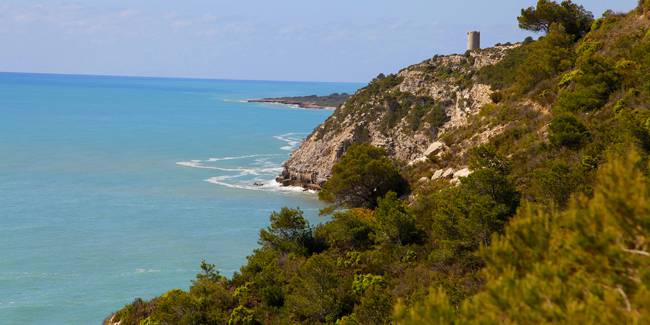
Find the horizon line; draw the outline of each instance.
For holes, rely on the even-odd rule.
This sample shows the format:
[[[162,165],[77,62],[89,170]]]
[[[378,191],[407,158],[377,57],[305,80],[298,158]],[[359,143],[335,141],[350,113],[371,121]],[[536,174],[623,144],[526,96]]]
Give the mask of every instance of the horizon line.
[[[67,76],[90,77],[124,78],[160,79],[194,80],[213,81],[231,81],[254,82],[278,82],[295,83],[299,82],[308,83],[328,83],[332,84],[334,83],[357,84],[367,84],[369,81],[326,81],[304,80],[281,80],[259,79],[220,78],[210,77],[169,76],[136,75],[101,74],[87,73],[67,73],[45,72],[8,71],[0,70],[0,74],[15,74],[38,75],[50,75]]]

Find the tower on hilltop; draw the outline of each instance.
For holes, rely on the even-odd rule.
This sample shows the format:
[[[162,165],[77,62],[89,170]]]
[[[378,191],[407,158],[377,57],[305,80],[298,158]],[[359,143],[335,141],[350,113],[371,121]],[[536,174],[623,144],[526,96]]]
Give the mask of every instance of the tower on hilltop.
[[[469,51],[478,50],[481,48],[480,45],[480,32],[478,31],[470,31],[472,32],[468,32],[468,44],[467,48]]]

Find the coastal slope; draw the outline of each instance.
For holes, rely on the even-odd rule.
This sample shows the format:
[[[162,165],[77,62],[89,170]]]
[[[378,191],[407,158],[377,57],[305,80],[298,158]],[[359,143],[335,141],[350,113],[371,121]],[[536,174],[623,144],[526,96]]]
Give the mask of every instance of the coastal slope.
[[[321,125],[315,129],[285,163],[283,171],[277,181],[286,186],[301,186],[312,189],[319,189],[330,176],[333,165],[346,151],[349,146],[355,143],[368,143],[386,149],[391,157],[404,163],[414,163],[425,159],[430,154],[441,154],[446,146],[437,140],[448,130],[464,125],[468,117],[477,113],[482,106],[491,102],[492,91],[490,86],[480,82],[476,74],[481,68],[500,62],[510,50],[519,46],[508,44],[461,54],[437,56],[406,68],[394,75],[380,75],[367,86],[359,90],[340,107]]]

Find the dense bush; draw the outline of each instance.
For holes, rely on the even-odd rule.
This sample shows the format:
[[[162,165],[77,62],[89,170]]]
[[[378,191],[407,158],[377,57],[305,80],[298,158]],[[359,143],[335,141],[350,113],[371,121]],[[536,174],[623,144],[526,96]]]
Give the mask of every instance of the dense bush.
[[[478,74],[479,81],[491,85],[495,89],[502,89],[507,88],[514,84],[517,80],[517,71],[526,61],[529,56],[530,47],[528,45],[533,43],[532,39],[528,43],[510,50],[503,60],[493,65],[489,65],[481,69]],[[503,95],[500,91],[499,93],[503,98]]]
[[[433,225],[434,237],[438,239],[441,245],[454,252],[452,256],[462,252],[475,250],[481,245],[489,245],[492,233],[501,231],[518,206],[519,198],[516,189],[503,173],[493,168],[485,168],[476,171],[468,177],[462,180],[460,186],[438,194],[437,199],[440,200],[438,208],[433,211]]]
[[[551,143],[557,146],[562,146],[574,149],[576,149],[585,144],[590,137],[590,133],[584,124],[577,119],[574,115],[566,114],[562,114],[553,118],[549,127],[550,132],[549,137]]]
[[[566,33],[563,27],[558,25],[552,25],[548,34],[537,41],[531,41],[511,50],[505,58],[497,64],[484,67],[479,72],[478,77],[481,82],[486,83],[499,90],[510,90],[518,94],[522,94],[531,90],[541,82],[554,77],[570,68],[576,58],[572,48],[575,39],[570,34]],[[501,102],[505,96],[501,91],[497,102]]]
[[[260,244],[267,246],[286,253],[296,253],[306,255],[322,250],[322,245],[313,235],[309,223],[304,217],[302,211],[298,209],[290,209],[285,207],[279,212],[273,212],[270,217],[271,225],[266,229],[260,230]]]
[[[550,205],[550,206],[565,207],[569,200],[570,196],[576,189],[579,184],[579,179],[571,169],[567,163],[559,159],[558,161],[550,162],[548,166],[537,169],[533,175],[535,180],[533,184],[534,188],[532,190],[537,200]]]
[[[516,91],[521,94],[528,92],[541,82],[556,76],[562,72],[567,70],[573,65],[574,59],[574,55],[572,47],[574,38],[570,34],[566,33],[563,27],[558,25],[552,25],[548,34],[536,42],[530,43],[526,58],[523,63],[519,65],[516,74]]]
[[[332,175],[319,194],[321,199],[346,207],[365,207],[372,208],[377,206],[378,199],[392,191],[401,195],[407,192],[407,185],[396,166],[387,156],[385,150],[366,144],[355,144],[350,147],[333,168]]]
[[[383,198],[379,199],[378,206],[375,211],[376,226],[380,241],[387,241],[394,244],[405,245],[419,242],[422,236],[420,231],[417,227],[415,218],[407,212],[403,202],[399,200],[394,192],[390,192]]]
[[[561,93],[554,107],[556,111],[578,112],[579,111],[591,111],[602,107],[608,100],[611,93],[618,89],[620,83],[620,79],[613,65],[608,59],[595,55],[591,55],[580,64],[576,74],[572,81],[573,85],[568,89]]]
[[[632,152],[625,158],[612,160],[601,169],[593,198],[578,198],[566,212],[550,212],[530,206],[520,212],[505,234],[481,252],[487,263],[485,271],[487,281],[485,291],[467,300],[458,310],[452,306],[443,290],[434,290],[429,297],[410,309],[400,308],[397,318],[399,324],[433,324],[488,323],[498,322],[517,324],[559,323],[574,324],[578,323],[599,324],[628,323],[650,323],[650,251],[650,224],[647,217],[650,213],[650,197],[645,168],[639,169],[639,156]]]

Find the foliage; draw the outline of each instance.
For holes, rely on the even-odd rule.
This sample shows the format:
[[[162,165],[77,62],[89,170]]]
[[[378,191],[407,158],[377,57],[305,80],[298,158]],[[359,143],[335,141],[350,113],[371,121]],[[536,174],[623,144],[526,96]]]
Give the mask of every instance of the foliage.
[[[254,320],[254,313],[250,309],[243,306],[237,306],[232,312],[229,320],[228,321],[228,325],[253,325],[259,323]]]
[[[403,195],[407,190],[407,185],[394,164],[387,156],[385,150],[366,144],[355,144],[349,148],[333,168],[332,175],[319,194],[319,198],[347,207],[365,207],[372,208],[377,206],[378,199],[392,191]]]
[[[611,93],[619,87],[620,79],[614,68],[613,64],[603,57],[592,55],[579,64],[579,73],[576,73],[573,82],[573,86],[563,91],[557,101],[555,107],[557,111],[577,112],[578,111],[591,111],[602,107],[607,101]]]
[[[386,287],[387,284],[382,276],[369,274],[365,274],[363,275],[355,275],[354,280],[352,284],[352,290],[355,294],[359,295],[363,295],[368,289],[376,287],[381,288]]]
[[[324,225],[319,230],[318,235],[322,236],[330,247],[335,247],[344,250],[356,250],[367,249],[374,243],[373,239],[375,230],[372,225],[372,220],[374,220],[374,214],[373,210],[353,209],[352,210],[340,211],[334,214],[332,218],[334,222],[330,222]]]
[[[338,319],[346,310],[350,308],[347,304],[348,296],[352,294],[341,283],[347,280],[337,275],[336,268],[336,264],[328,255],[318,254],[309,259],[301,269],[298,275],[294,277],[289,285],[289,293],[287,297],[287,303],[290,307],[290,311],[294,314],[301,323],[311,323],[331,321]]]
[[[528,46],[528,50],[526,58],[523,63],[519,65],[516,71],[517,86],[515,90],[519,93],[525,93],[531,90],[542,81],[549,79],[570,68],[573,64],[574,56],[572,49],[574,37],[567,33],[562,26],[552,25],[547,35],[536,42],[532,43]]]
[[[474,170],[487,169],[494,170],[504,175],[509,173],[511,169],[511,163],[505,158],[500,155],[495,147],[491,145],[481,145],[471,149],[468,164],[470,168]]]
[[[196,281],[209,281],[216,282],[220,280],[223,280],[223,278],[219,273],[214,264],[210,264],[203,260],[200,265],[201,272],[196,276]]]
[[[505,58],[496,64],[487,66],[478,71],[478,75],[479,81],[491,85],[493,89],[498,89],[500,90],[509,87],[517,81],[517,70],[525,63],[529,56],[530,44],[534,43],[531,39],[531,41],[521,46],[511,49],[505,57]],[[502,97],[505,95],[501,92],[498,92]],[[499,102],[504,99],[500,98]],[[493,99],[496,104],[498,102]]]
[[[396,197],[398,196],[393,192],[389,192],[384,198],[380,198],[378,205],[375,211],[375,215],[377,232],[380,241],[383,240],[394,244],[405,245],[418,242],[421,238],[421,231],[417,228],[415,218],[407,212],[404,203]]]
[[[564,0],[559,4],[553,1],[547,0],[538,0],[536,7],[530,7],[522,10],[518,20],[520,28],[537,32],[549,32],[553,24],[562,25],[569,34],[579,37],[583,36],[589,30],[593,20],[593,14],[580,5],[575,4],[570,0]]]
[[[568,69],[573,65],[575,55],[572,50],[574,42],[574,37],[567,33],[563,27],[558,25],[551,25],[548,34],[537,41],[530,41],[509,51],[507,56],[501,61],[494,65],[489,65],[481,69],[478,74],[480,82],[486,83],[499,90],[507,90],[499,93],[496,103],[501,103],[508,92],[513,92],[517,94],[522,94],[531,90],[541,82],[554,77]]]
[[[308,254],[320,250],[312,235],[312,231],[307,220],[304,217],[304,213],[299,209],[290,209],[285,207],[279,212],[273,212],[270,217],[271,221],[271,225],[266,229],[260,230],[260,244],[285,252],[291,252],[301,254]]]
[[[649,257],[650,233],[650,195],[644,168],[640,168],[639,156],[633,151],[624,158],[612,160],[601,169],[593,198],[579,197],[565,212],[539,210],[531,206],[521,211],[504,236],[499,237],[494,244],[481,251],[488,264],[484,273],[488,280],[484,291],[465,302],[456,313],[448,303],[444,292],[434,290],[430,297],[411,310],[401,309],[398,323],[486,323],[498,322],[509,323],[643,323],[650,321],[647,307],[650,300],[650,261]]]
[[[438,193],[436,197],[440,201],[433,215],[433,228],[434,236],[442,246],[452,250],[456,254],[477,249],[481,245],[488,245],[493,232],[500,232],[519,204],[519,198],[516,190],[505,174],[495,168],[483,168],[475,171],[468,177],[461,180],[461,186]]]
[[[585,125],[578,120],[574,115],[566,114],[560,114],[562,115],[555,116],[551,122],[549,127],[550,133],[549,138],[551,143],[558,146],[564,146],[570,148],[576,149],[585,143],[591,137]]]
[[[549,162],[547,167],[537,169],[533,174],[535,179],[533,191],[538,200],[558,207],[565,207],[571,195],[575,190],[579,183],[579,179],[571,169],[567,163],[561,160]]]
[[[355,307],[353,315],[359,324],[390,324],[390,322],[393,306],[393,298],[385,291],[372,287],[364,293],[359,304]]]

